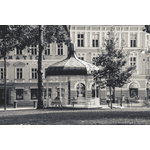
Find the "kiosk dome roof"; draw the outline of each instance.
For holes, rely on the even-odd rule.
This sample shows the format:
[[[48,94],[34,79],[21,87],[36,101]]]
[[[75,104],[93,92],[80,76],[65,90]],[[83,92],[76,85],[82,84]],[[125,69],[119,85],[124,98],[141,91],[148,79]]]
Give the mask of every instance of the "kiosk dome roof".
[[[75,48],[75,44],[71,42],[68,47],[68,56],[67,58],[63,60],[53,64],[49,66],[46,70],[46,76],[63,75],[88,75],[93,74],[91,73],[95,70],[99,70],[100,69],[96,66],[92,64],[79,59],[76,55]]]

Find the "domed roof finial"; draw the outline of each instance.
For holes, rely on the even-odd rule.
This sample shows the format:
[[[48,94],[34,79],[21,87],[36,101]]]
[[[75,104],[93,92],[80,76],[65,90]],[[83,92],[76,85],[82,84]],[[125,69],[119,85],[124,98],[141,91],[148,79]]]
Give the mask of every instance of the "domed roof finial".
[[[72,42],[72,39],[68,46],[68,51],[73,52],[75,51],[75,43]]]

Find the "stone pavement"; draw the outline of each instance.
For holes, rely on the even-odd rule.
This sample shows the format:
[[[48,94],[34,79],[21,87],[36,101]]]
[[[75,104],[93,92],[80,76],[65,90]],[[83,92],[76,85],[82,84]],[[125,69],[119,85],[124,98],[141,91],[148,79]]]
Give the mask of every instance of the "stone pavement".
[[[74,109],[80,108],[91,109],[89,108],[93,109],[95,108],[104,109],[110,109],[112,108],[108,107],[108,105],[93,106],[93,105],[90,106],[76,105],[73,107],[72,105],[68,105],[63,108],[76,108]],[[16,108],[10,107],[7,108],[6,106],[6,111],[21,110],[33,110],[37,108],[31,107],[20,107]],[[112,105],[113,109],[115,108],[115,109],[119,108],[117,109],[127,108],[123,106],[122,107],[114,105]],[[3,109],[1,106],[0,111],[4,111],[4,107]]]
[[[143,108],[146,107],[150,107],[150,103],[149,102],[143,103],[143,102],[141,103],[129,103],[131,104],[124,103],[122,104],[122,108],[119,104],[115,103],[112,103],[112,108],[115,109],[131,108],[136,107],[138,108],[143,107]],[[92,108],[95,109],[93,108],[106,109],[112,109],[110,108],[111,104],[110,104],[108,108],[108,104],[102,104],[104,105],[97,106],[91,105],[87,106],[83,105],[74,105],[75,106],[73,107],[73,105],[67,105],[63,107],[70,108],[76,108],[75,109],[79,108],[83,108],[88,109]],[[32,110],[37,109],[31,106],[22,106],[22,107],[20,106],[16,108],[13,107],[13,105],[9,106],[8,107],[7,105],[6,110],[11,110],[9,111],[14,110],[29,110],[34,109]],[[4,111],[4,106],[0,106],[0,111]]]
[[[10,108],[9,107],[7,108],[6,106],[6,111],[9,110],[9,111],[16,110],[26,110],[37,109],[33,107],[25,107],[13,108],[14,107]],[[4,107],[3,109],[1,106],[0,111],[4,111]]]

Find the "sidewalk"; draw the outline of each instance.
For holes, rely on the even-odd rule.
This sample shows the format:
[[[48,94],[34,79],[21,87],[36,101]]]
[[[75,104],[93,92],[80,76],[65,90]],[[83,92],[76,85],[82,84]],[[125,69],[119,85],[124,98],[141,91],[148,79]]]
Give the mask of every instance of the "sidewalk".
[[[66,108],[70,108],[79,109],[77,108],[82,109],[80,108],[87,109],[95,109],[93,108],[98,109],[111,109],[111,105],[110,103],[108,107],[108,104],[105,104],[97,106],[93,105],[87,105],[89,106],[81,105],[74,105],[74,108],[73,105],[67,105],[63,107]],[[112,109],[116,109],[131,108],[137,108],[144,107],[142,108],[150,107],[150,104],[144,105],[140,103],[135,104],[137,103],[128,104],[128,106],[126,103],[122,105],[122,107],[117,103],[112,103]],[[8,106],[7,105],[6,110],[10,111],[8,110],[12,111],[13,110],[35,110],[36,108],[29,106],[22,106],[22,107],[20,106],[16,108],[15,108],[12,106]],[[0,111],[4,111],[4,107],[2,106],[0,106]]]
[[[13,108],[8,107],[8,109],[6,106],[6,112],[8,110],[12,111],[13,110],[28,110],[37,109],[33,107],[23,107],[15,108],[11,107]],[[5,111],[4,108],[3,109],[1,106],[0,111]]]

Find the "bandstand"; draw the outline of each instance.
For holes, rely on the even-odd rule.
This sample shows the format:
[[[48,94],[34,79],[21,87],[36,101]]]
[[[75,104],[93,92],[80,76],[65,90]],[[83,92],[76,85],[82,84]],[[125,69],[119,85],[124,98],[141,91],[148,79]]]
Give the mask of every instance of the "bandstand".
[[[97,93],[96,95],[96,88],[93,77],[92,73],[94,70],[98,70],[100,69],[96,66],[92,64],[79,59],[76,55],[75,48],[75,44],[71,42],[68,47],[68,57],[65,59],[50,66],[46,69],[46,78],[47,86],[46,84],[47,92],[47,105],[50,106],[57,104],[59,104],[62,106],[76,105],[85,106],[92,105],[99,106],[99,97]],[[95,87],[95,93],[93,98],[93,96],[93,87]],[[49,88],[50,90],[50,95],[49,92]]]

